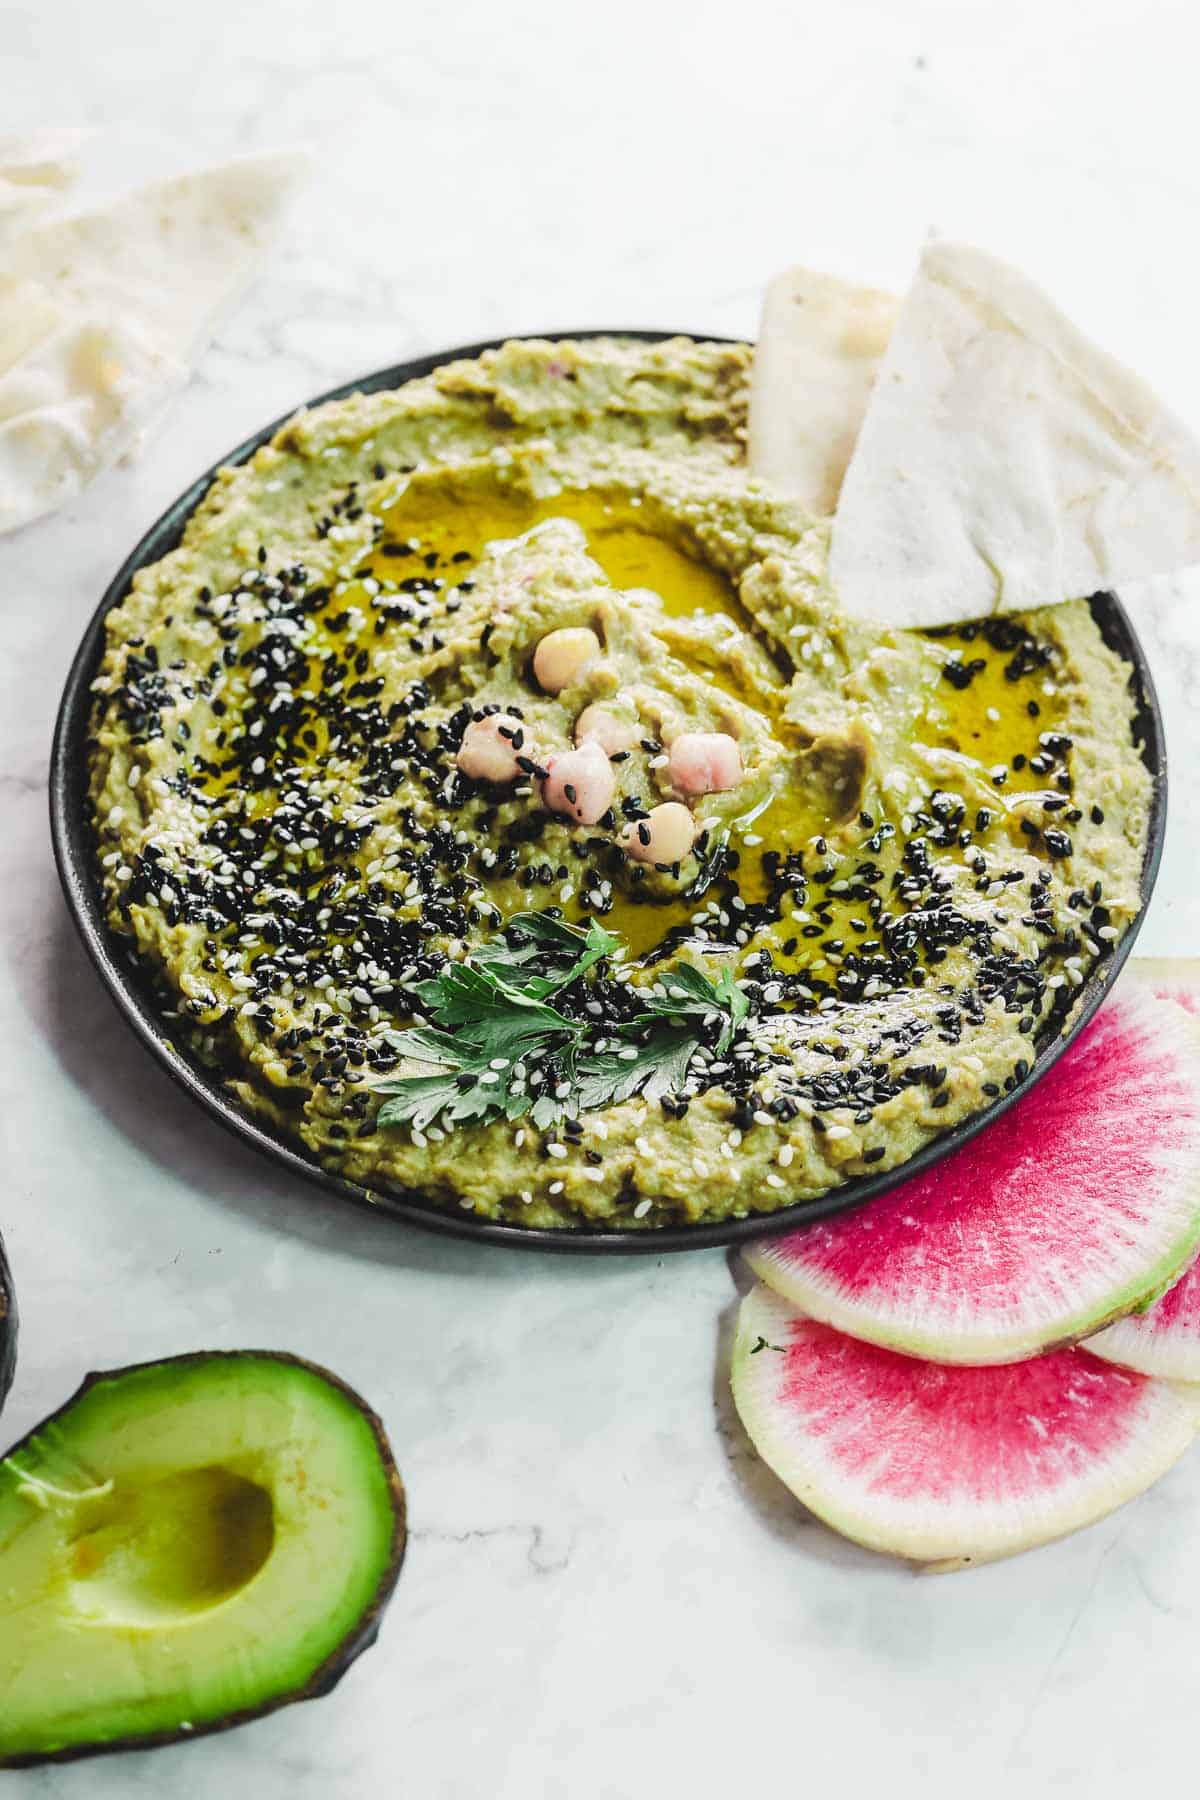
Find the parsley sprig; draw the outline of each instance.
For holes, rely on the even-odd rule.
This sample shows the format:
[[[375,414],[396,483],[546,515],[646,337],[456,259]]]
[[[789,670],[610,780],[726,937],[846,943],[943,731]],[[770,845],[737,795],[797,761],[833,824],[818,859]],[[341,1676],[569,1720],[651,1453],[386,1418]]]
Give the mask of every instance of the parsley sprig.
[[[392,1036],[393,1046],[419,1069],[379,1084],[386,1098],[376,1120],[380,1126],[408,1125],[418,1130],[525,1117],[543,1130],[581,1112],[611,1105],[639,1093],[655,1101],[680,1090],[696,1052],[707,1043],[718,1058],[729,1046],[747,1015],[749,1003],[726,970],[715,983],[689,963],[679,962],[661,977],[661,991],[639,995],[640,1010],[631,1018],[609,1025],[589,1014],[577,998],[592,991],[587,979],[616,958],[621,941],[592,920],[585,930],[546,914],[519,914],[501,936],[476,949],[465,962],[449,964],[415,990],[431,1021]],[[574,1002],[553,1003],[580,982]]]

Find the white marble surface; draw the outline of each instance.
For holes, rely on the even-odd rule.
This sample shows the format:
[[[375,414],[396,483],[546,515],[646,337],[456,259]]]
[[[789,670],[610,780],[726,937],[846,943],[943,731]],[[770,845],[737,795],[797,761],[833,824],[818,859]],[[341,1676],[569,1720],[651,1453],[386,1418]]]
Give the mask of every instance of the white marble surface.
[[[274,1345],[324,1359],[365,1390],[386,1417],[412,1496],[410,1559],[380,1641],[332,1698],[184,1748],[1,1778],[5,1791],[50,1800],[253,1795],[256,1800],[521,1800],[774,1790],[988,1797],[1009,1791],[1115,1797],[1147,1778],[1193,1782],[1200,1643],[1200,1456],[1109,1521],[1061,1545],[964,1577],[923,1579],[841,1542],[803,1514],[751,1453],[726,1401],[725,1350],[736,1280],[720,1252],[637,1262],[545,1259],[447,1243],[339,1209],[242,1150],[180,1097],[123,1028],[73,939],[52,870],[43,795],[53,710],[71,651],[96,598],[128,547],[193,474],[265,419],[327,385],[408,354],[510,330],[619,322],[752,333],[763,278],[794,258],[897,284],[930,227],[971,236],[1024,262],[1109,346],[1162,383],[1199,426],[1195,29],[1177,0],[1012,1],[1002,8],[841,0],[838,6],[616,0],[583,8],[531,0],[316,6],[269,0],[166,9],[154,0],[12,0],[0,17],[4,125],[82,121],[102,127],[93,191],[260,143],[315,141],[321,170],[271,268],[220,334],[151,455],[105,479],[70,512],[0,543],[3,610],[0,1111],[6,1152],[0,1210],[24,1313],[18,1378],[2,1424],[7,1440],[59,1403],[86,1369],[199,1346]],[[1143,944],[1161,953],[1198,947],[1200,587],[1179,583],[1132,596],[1163,690],[1175,772],[1169,850]]]

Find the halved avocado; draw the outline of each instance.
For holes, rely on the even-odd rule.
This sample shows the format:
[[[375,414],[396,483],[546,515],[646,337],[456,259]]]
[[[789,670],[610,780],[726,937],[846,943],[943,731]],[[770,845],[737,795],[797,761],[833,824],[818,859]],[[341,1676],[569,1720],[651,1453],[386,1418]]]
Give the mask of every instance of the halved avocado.
[[[2,1240],[0,1242],[0,1408],[2,1406],[11,1386],[15,1372],[18,1319],[14,1287]]]
[[[362,1399],[330,1373],[299,1358],[271,1352],[199,1353],[88,1376],[72,1398],[0,1462],[0,1767],[149,1746],[232,1726],[291,1702],[325,1694],[373,1639],[397,1579],[405,1545],[405,1495],[380,1421]]]

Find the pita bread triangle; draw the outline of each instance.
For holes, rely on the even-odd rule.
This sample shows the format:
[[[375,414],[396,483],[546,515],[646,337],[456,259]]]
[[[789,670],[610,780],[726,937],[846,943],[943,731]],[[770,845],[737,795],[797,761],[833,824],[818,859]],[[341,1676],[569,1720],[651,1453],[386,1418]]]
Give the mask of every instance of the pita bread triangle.
[[[148,185],[108,207],[28,229],[0,249],[0,531],[16,528],[73,499],[100,470],[145,442],[188,377],[189,368],[221,314],[252,277],[278,223],[281,208],[307,165],[302,154],[278,151]]]
[[[41,285],[0,276],[0,531],[11,530],[73,499],[91,479],[115,459],[187,379],[187,367],[159,353],[116,321],[58,306]]]
[[[1076,598],[1200,561],[1200,445],[1139,378],[1095,346],[1024,276],[982,251],[948,242],[927,247],[886,349],[841,490],[832,530],[830,571],[840,604],[848,613],[901,627],[942,625]]]
[[[302,153],[283,151],[237,159],[209,169],[149,184],[103,209],[32,228],[7,246],[4,261],[11,274],[44,284],[58,302],[112,317],[143,334],[157,352],[190,362],[222,312],[248,282],[275,232],[282,207],[308,165]]]
[[[833,511],[899,304],[894,296],[798,266],[782,272],[766,288],[751,378],[748,426],[748,461],[751,472],[802,502],[814,515],[825,517]]]
[[[16,230],[25,228],[36,216],[54,206],[77,178],[80,148],[93,133],[84,128],[44,128],[27,133],[0,136],[0,244]]]

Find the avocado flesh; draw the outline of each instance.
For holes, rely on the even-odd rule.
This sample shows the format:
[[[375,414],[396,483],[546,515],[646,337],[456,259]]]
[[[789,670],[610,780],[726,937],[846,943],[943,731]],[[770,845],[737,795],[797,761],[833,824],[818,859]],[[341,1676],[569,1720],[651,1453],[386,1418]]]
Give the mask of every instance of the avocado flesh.
[[[370,1641],[397,1575],[404,1542],[403,1493],[377,1419],[348,1389],[314,1366],[270,1353],[238,1352],[181,1358],[91,1377],[67,1405],[7,1455],[0,1472],[0,1763],[136,1745],[210,1730],[326,1689]]]

